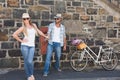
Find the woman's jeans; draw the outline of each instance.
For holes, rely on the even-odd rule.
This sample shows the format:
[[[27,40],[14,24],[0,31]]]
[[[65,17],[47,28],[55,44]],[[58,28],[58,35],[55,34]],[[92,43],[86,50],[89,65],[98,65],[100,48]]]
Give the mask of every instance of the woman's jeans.
[[[60,63],[61,49],[60,43],[53,42],[53,45],[49,44],[48,45],[47,49],[46,58],[44,69],[44,74],[48,74],[51,60],[51,58],[53,50],[55,51],[55,57],[56,61],[55,66],[56,69],[59,69]]]
[[[21,50],[24,60],[24,66],[27,77],[31,77],[29,76],[33,75],[33,70],[34,66],[33,63],[33,59],[34,55],[35,47],[28,46],[22,45],[21,46]]]

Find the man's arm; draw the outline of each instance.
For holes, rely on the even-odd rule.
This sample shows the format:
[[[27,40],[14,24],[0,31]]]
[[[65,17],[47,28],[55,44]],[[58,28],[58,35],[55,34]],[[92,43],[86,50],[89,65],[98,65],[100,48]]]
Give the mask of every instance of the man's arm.
[[[66,50],[66,44],[67,46],[66,38],[65,27],[64,28],[64,36],[63,34],[64,38],[64,42],[63,47],[64,45],[63,50]]]

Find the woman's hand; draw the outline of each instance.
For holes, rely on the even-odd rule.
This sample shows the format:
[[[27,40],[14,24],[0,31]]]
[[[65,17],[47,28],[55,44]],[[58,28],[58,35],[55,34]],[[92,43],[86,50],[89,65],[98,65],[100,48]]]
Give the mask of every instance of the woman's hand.
[[[44,37],[48,40],[50,38],[47,36]]]

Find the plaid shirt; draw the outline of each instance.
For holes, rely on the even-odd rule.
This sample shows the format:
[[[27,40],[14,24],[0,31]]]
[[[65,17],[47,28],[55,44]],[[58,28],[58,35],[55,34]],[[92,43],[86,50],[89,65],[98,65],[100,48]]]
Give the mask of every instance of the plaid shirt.
[[[52,45],[53,42],[52,41],[53,36],[54,32],[54,30],[55,22],[51,23],[48,27],[48,32],[49,38],[48,43]],[[60,43],[62,47],[64,43],[64,38],[66,38],[65,29],[64,25],[61,24],[60,27]]]

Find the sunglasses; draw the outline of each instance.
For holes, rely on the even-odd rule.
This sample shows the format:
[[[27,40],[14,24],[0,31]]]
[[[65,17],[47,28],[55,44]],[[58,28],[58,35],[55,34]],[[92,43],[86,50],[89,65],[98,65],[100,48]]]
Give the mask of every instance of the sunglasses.
[[[59,20],[61,18],[55,18],[55,20]]]
[[[23,18],[23,20],[29,20],[29,18]]]

